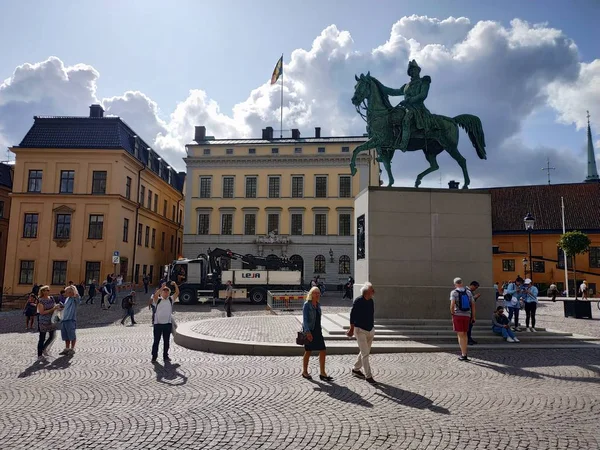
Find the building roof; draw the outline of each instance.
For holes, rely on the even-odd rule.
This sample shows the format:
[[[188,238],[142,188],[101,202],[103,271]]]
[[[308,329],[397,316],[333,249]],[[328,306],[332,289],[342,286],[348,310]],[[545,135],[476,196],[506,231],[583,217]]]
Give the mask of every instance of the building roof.
[[[12,189],[12,170],[11,166],[6,164],[0,163],[0,186],[9,187],[7,188]]]
[[[535,219],[534,232],[549,232],[562,233],[562,223],[561,196],[564,200],[565,210],[565,225],[567,231],[571,230],[590,231],[600,232],[600,183],[579,183],[573,184],[542,185],[507,187],[489,189],[492,197],[492,227],[494,233],[525,233],[524,218],[530,212]]]
[[[22,148],[56,148],[65,149],[69,148],[86,149],[123,149],[133,156],[162,178],[165,182],[169,183],[169,171],[171,176],[171,186],[182,193],[185,173],[178,173],[173,169],[119,117],[85,117],[57,116],[47,117],[35,116],[33,125],[17,147]]]
[[[366,142],[369,137],[361,136],[345,136],[343,137],[324,137],[300,138],[296,139],[290,138],[275,138],[270,140],[257,138],[241,139],[212,139],[208,136],[206,140],[198,141],[194,141],[187,145],[261,145],[276,146],[279,144],[321,144],[344,143]]]

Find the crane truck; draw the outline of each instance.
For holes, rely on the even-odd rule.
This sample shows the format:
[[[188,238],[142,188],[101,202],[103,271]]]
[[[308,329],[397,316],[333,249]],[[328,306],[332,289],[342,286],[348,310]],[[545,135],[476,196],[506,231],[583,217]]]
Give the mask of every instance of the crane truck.
[[[184,304],[192,304],[203,298],[210,298],[219,297],[218,292],[224,283],[231,281],[236,290],[234,298],[249,298],[252,303],[264,303],[267,298],[267,290],[288,290],[301,288],[302,280],[302,272],[297,263],[288,259],[272,256],[264,258],[251,255],[243,255],[227,249],[216,248],[191,259],[177,259],[167,268],[169,280],[177,283],[180,290],[179,301]],[[239,260],[244,264],[244,269],[222,270],[224,259]]]

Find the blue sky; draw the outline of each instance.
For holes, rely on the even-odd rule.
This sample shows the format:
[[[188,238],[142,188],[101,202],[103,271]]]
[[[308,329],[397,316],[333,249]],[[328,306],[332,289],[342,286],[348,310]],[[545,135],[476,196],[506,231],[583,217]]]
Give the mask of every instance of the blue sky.
[[[313,41],[331,23],[351,33],[354,51],[369,52],[387,41],[393,24],[402,17],[414,14],[440,18],[467,16],[473,24],[483,20],[497,21],[508,27],[512,19],[518,18],[534,23],[546,22],[549,27],[560,29],[578,45],[580,61],[588,63],[600,57],[600,4],[598,0],[550,1],[415,1],[411,0],[381,1],[257,1],[225,0],[216,2],[175,0],[171,2],[148,0],[141,1],[61,2],[12,1],[0,0],[3,18],[0,32],[0,80],[8,78],[19,64],[45,61],[49,56],[56,56],[68,66],[83,62],[101,73],[97,83],[97,98],[118,96],[129,90],[141,91],[158,105],[160,119],[167,120],[178,103],[185,100],[190,89],[201,89],[218,104],[222,113],[231,115],[233,106],[247,99],[251,91],[267,81],[280,54],[284,52],[286,64],[295,48],[310,49]],[[582,147],[585,137],[583,130],[576,131],[575,126],[557,124],[555,112],[548,108],[540,108],[522,120],[520,138],[531,147],[550,146],[564,148]]]

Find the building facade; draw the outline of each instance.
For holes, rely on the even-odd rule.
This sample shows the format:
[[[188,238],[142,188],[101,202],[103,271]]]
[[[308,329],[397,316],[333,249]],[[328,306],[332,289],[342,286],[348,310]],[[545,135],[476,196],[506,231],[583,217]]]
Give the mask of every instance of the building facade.
[[[577,287],[585,278],[594,293],[600,285],[600,183],[578,183],[570,184],[508,187],[491,189],[494,256],[493,261],[494,280],[500,283],[514,279],[519,275],[524,278],[531,277],[534,283],[544,289],[554,281],[562,292],[565,286],[564,255],[557,245],[562,233],[562,214],[561,201],[565,206],[565,231],[577,230],[586,233],[592,242],[589,253],[576,256],[577,280]],[[531,259],[529,253],[529,234],[525,228],[524,219],[529,212],[535,221],[531,236]],[[569,269],[569,284],[571,296],[574,292],[573,274]],[[568,258],[567,265],[571,270],[573,266],[572,259]]]
[[[5,290],[10,295],[19,295],[30,291],[32,283],[51,285],[53,291],[69,281],[101,281],[110,273],[120,273],[126,281],[141,282],[142,273],[151,274],[155,282],[161,275],[163,266],[180,256],[183,226],[183,189],[185,174],[176,172],[155,152],[119,117],[105,117],[100,105],[91,105],[89,117],[35,117],[33,125],[20,144],[11,148],[16,157],[7,252],[10,256],[5,267]],[[113,264],[114,253],[118,251],[119,263]]]
[[[262,139],[217,139],[207,135],[204,127],[196,127],[195,141],[187,146],[186,164],[187,168],[186,203],[184,234],[184,257],[193,258],[215,247],[225,248],[237,253],[264,256],[275,255],[289,258],[301,264],[305,284],[317,275],[329,286],[339,285],[352,274],[354,262],[353,237],[355,225],[353,212],[355,195],[369,185],[379,186],[379,166],[370,153],[363,153],[357,160],[358,173],[352,178],[349,165],[353,149],[368,139],[362,136],[338,137],[321,137],[320,129],[316,128],[314,137],[301,138],[298,130],[292,130],[292,138],[273,139],[273,130],[269,127],[263,130]],[[232,261],[232,267],[242,267],[241,261]]]
[[[0,163],[0,288],[4,293],[4,285],[3,281],[4,277],[4,270],[7,257],[7,247],[9,226],[10,206],[11,201],[10,197],[10,193],[12,189],[13,171],[13,166]]]

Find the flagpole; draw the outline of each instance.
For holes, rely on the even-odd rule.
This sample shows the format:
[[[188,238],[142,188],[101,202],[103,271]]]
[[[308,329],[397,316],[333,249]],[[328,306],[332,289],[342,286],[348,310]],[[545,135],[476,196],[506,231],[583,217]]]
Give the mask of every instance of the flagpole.
[[[568,277],[568,266],[567,262],[568,262],[566,253],[563,249],[564,264],[565,276],[565,283],[566,297],[569,298]],[[564,235],[566,231],[565,226],[565,212],[564,199],[565,198],[561,197],[562,220],[562,225],[563,235]],[[575,289],[577,289],[577,287],[575,284]]]
[[[283,67],[283,55],[282,53],[281,59],[282,63],[281,68],[281,94],[280,115],[280,138],[282,138],[283,126],[283,88],[284,90],[283,81],[284,74]]]

